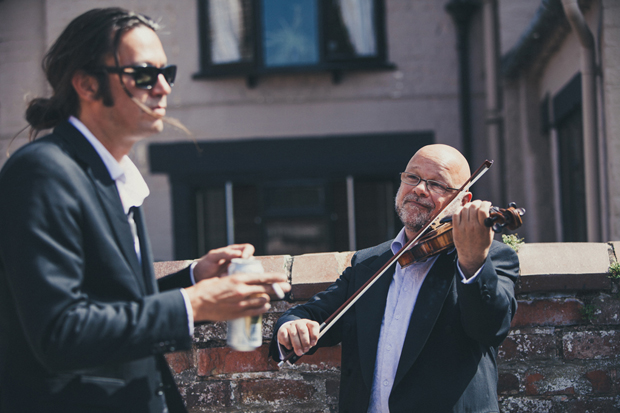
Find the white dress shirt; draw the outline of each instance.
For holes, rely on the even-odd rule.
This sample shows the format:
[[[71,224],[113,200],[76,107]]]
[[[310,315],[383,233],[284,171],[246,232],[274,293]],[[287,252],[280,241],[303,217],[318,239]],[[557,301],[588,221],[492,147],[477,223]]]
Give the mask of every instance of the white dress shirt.
[[[378,346],[370,404],[368,412],[377,413],[384,413],[389,412],[388,401],[393,384],[413,309],[422,284],[429,270],[436,260],[437,256],[422,262],[416,262],[403,269],[400,264],[396,263],[395,273],[389,288],[384,315],[382,322]],[[392,253],[396,254],[406,242],[404,227],[391,244]]]
[[[429,271],[439,255],[420,262],[416,262],[403,269],[400,264],[396,263],[395,273],[389,288],[384,315],[381,326],[377,352],[371,396],[368,413],[389,413],[389,400],[406,335],[408,331],[410,320],[420,289]],[[404,227],[391,244],[392,253],[396,254],[406,242]],[[471,283],[481,271],[482,267],[470,278],[466,279],[457,265],[463,283]]]
[[[90,131],[80,120],[72,116],[67,120],[77,129],[78,129],[93,147],[100,157],[107,169],[111,177],[115,182],[121,201],[124,211],[128,218],[134,241],[134,247],[139,261],[142,262],[142,255],[140,249],[140,245],[135,222],[129,210],[133,207],[140,207],[150,192],[148,187],[143,177],[138,169],[126,154],[119,163],[105,147]],[[184,290],[180,289],[184,299],[188,320],[189,334],[193,336],[194,325],[193,312],[189,298]],[[193,282],[193,273],[191,276]]]

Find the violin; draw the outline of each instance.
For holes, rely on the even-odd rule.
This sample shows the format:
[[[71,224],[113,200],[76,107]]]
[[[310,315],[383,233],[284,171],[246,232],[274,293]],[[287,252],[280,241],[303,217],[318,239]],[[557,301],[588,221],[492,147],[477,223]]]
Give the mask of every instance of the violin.
[[[431,227],[444,220],[446,216],[445,211],[458,201],[457,195],[468,190],[492,166],[493,161],[486,160],[467,180],[463,185],[448,198],[444,206],[439,210],[434,212],[430,218],[428,223],[422,228],[389,260],[332,314],[319,326],[319,339],[332,328],[345,312],[349,310],[357,301],[361,297],[367,292],[382,275],[386,273],[389,267],[396,262],[415,245],[419,244],[419,240],[426,234]],[[499,208],[492,211],[485,225],[501,231],[504,225],[511,229],[514,224],[500,222],[502,214]],[[285,363],[291,364],[296,362],[302,356],[297,356],[292,350],[287,352],[283,359],[278,365],[280,367]],[[520,214],[518,210],[516,214],[510,212],[516,222],[521,222],[520,216],[526,211],[522,209]],[[513,209],[517,210],[516,205]]]
[[[402,254],[398,259],[398,263],[404,268],[414,263],[431,257],[454,247],[452,232],[452,216],[444,218],[437,223],[432,224],[426,232],[420,238],[416,244]],[[512,230],[519,228],[523,222],[521,217],[525,214],[525,208],[518,208],[513,201],[508,208],[500,208],[493,206],[490,209],[490,216],[484,220],[485,227],[491,227],[495,233],[500,233],[505,228]]]

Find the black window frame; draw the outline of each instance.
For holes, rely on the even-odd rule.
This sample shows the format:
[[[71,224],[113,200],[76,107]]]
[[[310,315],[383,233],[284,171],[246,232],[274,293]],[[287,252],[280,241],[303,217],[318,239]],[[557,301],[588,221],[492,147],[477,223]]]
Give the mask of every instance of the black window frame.
[[[318,10],[319,62],[316,64],[269,67],[265,66],[263,61],[261,0],[254,0],[251,16],[252,25],[251,32],[251,46],[253,57],[252,62],[241,62],[218,64],[213,64],[211,60],[211,44],[208,40],[210,36],[208,0],[198,0],[198,11],[200,66],[199,71],[193,75],[193,79],[209,79],[227,77],[246,77],[248,85],[252,87],[256,85],[258,78],[268,75],[304,73],[331,72],[333,83],[339,83],[346,71],[396,70],[396,65],[388,61],[385,6],[385,0],[373,0],[375,21],[377,55],[372,57],[336,58],[329,60],[326,51],[326,37],[328,14],[334,0],[317,0]]]

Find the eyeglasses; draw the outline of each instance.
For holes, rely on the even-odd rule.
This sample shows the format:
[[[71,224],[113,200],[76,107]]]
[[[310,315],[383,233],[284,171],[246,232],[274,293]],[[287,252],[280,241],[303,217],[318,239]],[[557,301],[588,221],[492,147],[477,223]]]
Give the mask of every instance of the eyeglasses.
[[[414,174],[403,172],[400,175],[402,182],[408,185],[415,187],[422,181],[424,181],[426,185],[427,190],[436,194],[441,195],[445,194],[449,191],[457,191],[460,189],[454,188],[450,188],[444,183],[432,180],[426,180]]]
[[[142,89],[152,89],[157,83],[159,75],[162,74],[169,85],[172,87],[176,76],[177,66],[175,65],[170,65],[162,68],[158,68],[153,66],[133,66],[111,67],[103,67],[104,72],[113,73],[126,74],[133,77],[136,87]]]

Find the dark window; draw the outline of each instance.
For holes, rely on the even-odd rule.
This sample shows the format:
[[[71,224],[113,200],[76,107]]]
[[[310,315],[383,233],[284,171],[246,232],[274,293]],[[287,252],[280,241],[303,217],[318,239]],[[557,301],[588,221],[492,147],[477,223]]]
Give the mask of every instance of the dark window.
[[[587,241],[584,162],[583,149],[583,133],[581,85],[581,77],[579,73],[553,98],[553,107],[555,126],[557,130],[559,153],[559,166],[563,242],[583,242]]]
[[[399,173],[404,169],[412,155],[422,146],[433,143],[433,132],[413,132],[409,133],[368,135],[210,142],[199,142],[200,151],[191,143],[154,143],[149,146],[150,167],[153,173],[167,173],[170,179],[172,194],[174,225],[175,259],[193,259],[211,249],[223,246],[230,242],[248,242],[255,246],[258,255],[297,254],[331,251],[345,251],[372,246],[394,237],[402,225],[394,211],[394,198],[399,185]]]
[[[385,40],[384,7],[382,0],[199,0],[200,45],[201,49],[201,67],[195,78],[222,76],[246,76],[250,79],[269,73],[308,71],[331,71],[338,77],[343,70],[392,69],[392,64],[387,63]]]
[[[585,186],[583,144],[582,110],[579,108],[563,119],[557,126],[559,146],[562,213],[563,242],[586,242],[587,238],[585,194]]]
[[[253,185],[234,185],[232,201],[233,213],[232,238],[228,235],[225,190],[223,185],[197,189],[195,193],[196,201],[196,251],[195,256],[199,256],[214,248],[225,246],[231,238],[235,242],[250,243],[255,246],[257,255],[299,255],[307,253],[334,251],[345,251],[350,249],[349,230],[349,215],[350,207],[347,203],[346,184],[344,180],[332,181],[277,181]],[[401,225],[393,208],[397,185],[395,180],[371,180],[363,179],[354,184],[354,202],[352,206],[355,217],[355,244],[357,249],[370,247],[395,236]]]

